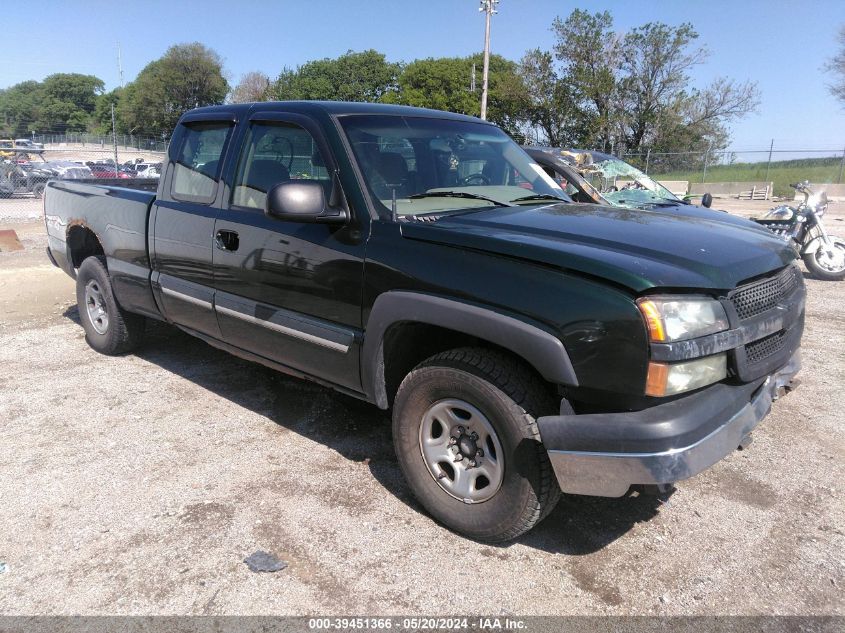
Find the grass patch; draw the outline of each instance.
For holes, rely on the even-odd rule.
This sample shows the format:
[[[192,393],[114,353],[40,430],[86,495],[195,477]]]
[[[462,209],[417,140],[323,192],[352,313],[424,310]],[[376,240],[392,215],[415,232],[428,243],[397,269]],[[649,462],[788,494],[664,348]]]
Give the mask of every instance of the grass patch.
[[[835,183],[839,181],[842,158],[814,158],[772,162],[770,166],[768,180],[774,182],[774,196],[792,197],[794,193],[788,184],[808,180],[812,183]],[[760,163],[736,163],[728,165],[708,166],[706,178],[706,182],[735,182],[762,181],[766,179],[766,162]],[[650,175],[658,180],[685,180],[693,184],[702,182],[702,169],[697,170],[662,172],[650,170]]]

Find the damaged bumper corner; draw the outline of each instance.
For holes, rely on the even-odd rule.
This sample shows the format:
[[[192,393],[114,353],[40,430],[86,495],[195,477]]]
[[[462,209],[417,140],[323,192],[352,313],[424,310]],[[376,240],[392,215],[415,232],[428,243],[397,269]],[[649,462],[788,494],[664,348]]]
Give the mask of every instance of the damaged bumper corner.
[[[717,384],[681,399],[640,411],[621,413],[551,416],[538,418],[538,426],[561,489],[564,493],[613,497],[623,496],[632,485],[669,484],[691,477],[705,470],[737,449],[748,435],[769,412],[772,404],[791,384],[800,367],[800,350],[796,352],[784,366],[766,377],[744,385]]]

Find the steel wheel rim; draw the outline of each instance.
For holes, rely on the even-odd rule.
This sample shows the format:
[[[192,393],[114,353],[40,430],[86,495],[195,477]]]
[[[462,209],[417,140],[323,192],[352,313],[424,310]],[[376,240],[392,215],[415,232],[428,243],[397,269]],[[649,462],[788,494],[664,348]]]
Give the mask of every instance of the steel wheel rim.
[[[814,255],[815,259],[819,266],[830,272],[837,273],[845,269],[845,245],[838,241],[833,243],[833,250],[837,253],[837,257],[831,257],[828,253],[822,244]]]
[[[484,414],[470,403],[457,399],[446,399],[433,403],[425,413],[421,421],[419,433],[419,445],[423,460],[432,478],[447,494],[467,504],[481,503],[490,499],[498,492],[504,477],[504,451],[495,429]]]
[[[85,304],[88,317],[92,326],[97,333],[103,335],[107,333],[109,324],[109,318],[102,292],[98,283],[96,280],[92,280],[87,283],[85,290]]]

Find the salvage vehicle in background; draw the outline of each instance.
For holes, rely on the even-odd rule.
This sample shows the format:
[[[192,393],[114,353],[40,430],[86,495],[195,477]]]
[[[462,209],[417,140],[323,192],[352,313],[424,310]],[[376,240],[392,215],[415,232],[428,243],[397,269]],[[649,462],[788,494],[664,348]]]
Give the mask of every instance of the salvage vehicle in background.
[[[845,239],[828,234],[822,220],[828,206],[828,200],[824,191],[814,193],[808,181],[789,185],[804,196],[798,206],[780,205],[755,221],[794,245],[801,256],[808,270],[816,277],[823,280],[842,280],[845,276]]]
[[[228,352],[319,383],[393,411],[392,435],[399,464],[415,497],[436,520],[471,538],[496,542],[514,539],[549,514],[562,492],[619,497],[633,486],[663,487],[703,471],[743,444],[799,369],[805,290],[793,248],[751,222],[736,226],[709,218],[573,203],[545,171],[496,126],[468,116],[378,103],[299,102],[216,105],[184,113],[173,134],[157,191],[50,180],[44,202],[50,259],[76,280],[80,317],[89,346],[104,354],[125,354],[140,345],[146,318],[166,321]]]
[[[71,179],[80,180],[92,178],[91,170],[87,167],[71,161],[63,160],[47,160],[44,156],[44,150],[26,150],[16,149],[12,152],[14,159],[0,161],[0,196],[10,196],[31,195],[36,198],[41,198],[47,183],[50,179]],[[40,160],[31,160],[33,155]]]
[[[11,161],[1,161],[0,166],[0,197],[8,197],[29,194],[37,198],[42,197],[47,181],[54,175],[50,170],[36,168],[28,164],[21,164]]]
[[[706,211],[712,202],[712,196],[706,193],[701,206],[697,206],[677,196],[660,183],[632,165],[614,156],[595,151],[534,146],[523,147],[530,156],[542,166],[550,176],[566,182],[566,190],[573,199],[580,202],[602,204],[615,207],[667,212],[694,217],[718,218],[724,221],[741,224],[746,221],[722,212],[718,216]]]

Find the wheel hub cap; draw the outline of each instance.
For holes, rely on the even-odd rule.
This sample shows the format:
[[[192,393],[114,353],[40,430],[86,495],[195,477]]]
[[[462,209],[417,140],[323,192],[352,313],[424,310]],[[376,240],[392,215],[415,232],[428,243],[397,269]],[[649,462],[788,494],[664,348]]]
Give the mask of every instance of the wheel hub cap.
[[[87,315],[92,326],[97,333],[103,335],[108,331],[109,319],[101,289],[96,280],[90,280],[86,286],[85,291],[85,304]]]
[[[845,268],[845,246],[835,242],[831,249],[821,246],[816,255],[816,259],[820,266],[832,272],[837,272]]]
[[[469,458],[474,458],[477,451],[477,447],[474,441],[467,435],[462,435],[456,444],[460,453],[463,456]]]
[[[479,409],[464,401],[456,399],[448,399],[433,403],[423,416],[420,426],[419,440],[422,457],[431,475],[441,488],[451,496],[468,504],[484,502],[494,496],[501,486],[504,474],[504,452],[496,431],[488,419]]]

